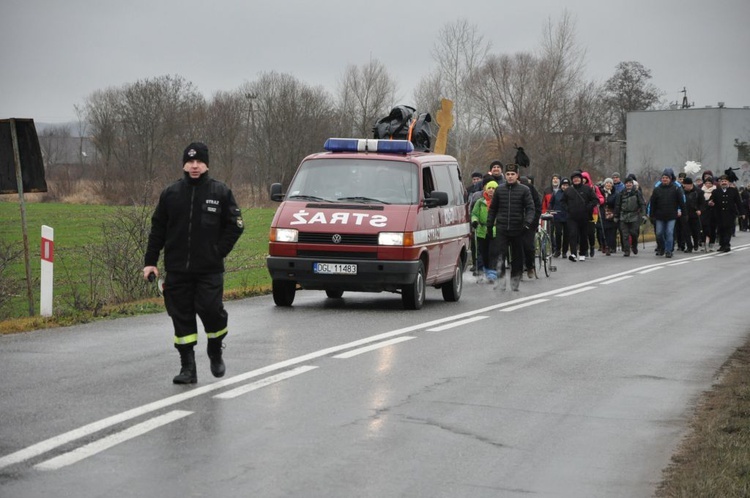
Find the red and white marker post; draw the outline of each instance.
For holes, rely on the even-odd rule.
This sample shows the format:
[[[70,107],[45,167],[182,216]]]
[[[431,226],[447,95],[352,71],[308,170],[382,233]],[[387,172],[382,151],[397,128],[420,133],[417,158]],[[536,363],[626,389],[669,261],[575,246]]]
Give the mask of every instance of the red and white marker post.
[[[40,314],[47,317],[52,315],[53,305],[53,273],[54,251],[54,232],[53,228],[43,225],[41,231],[41,273]]]

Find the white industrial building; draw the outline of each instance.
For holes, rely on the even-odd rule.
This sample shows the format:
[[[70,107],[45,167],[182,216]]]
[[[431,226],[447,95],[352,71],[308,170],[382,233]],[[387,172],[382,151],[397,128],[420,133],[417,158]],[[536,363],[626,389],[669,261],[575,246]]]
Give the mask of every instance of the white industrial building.
[[[750,183],[750,159],[747,148],[738,148],[735,141],[750,143],[750,107],[738,108],[725,108],[721,102],[718,107],[692,108],[629,112],[627,116],[626,169],[637,176],[639,181],[653,182],[659,178],[664,168],[672,167],[676,175],[683,170],[687,161],[701,162],[701,172],[710,170],[717,176],[729,168],[741,168],[736,173],[743,185]]]

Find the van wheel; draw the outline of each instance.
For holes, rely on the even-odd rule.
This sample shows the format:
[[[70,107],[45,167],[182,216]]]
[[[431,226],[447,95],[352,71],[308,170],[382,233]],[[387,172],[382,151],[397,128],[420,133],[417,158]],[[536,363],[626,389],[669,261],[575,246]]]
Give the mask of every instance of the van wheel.
[[[416,310],[421,309],[424,303],[426,290],[424,262],[420,261],[417,273],[414,282],[411,284],[402,288],[402,300],[404,308],[412,310]]]
[[[456,264],[454,270],[454,275],[451,281],[445,283],[441,288],[444,300],[451,302],[455,302],[459,300],[461,296],[463,284],[463,266],[461,260],[459,259]]]
[[[296,282],[284,280],[272,280],[272,292],[274,301],[277,306],[290,307],[294,301],[296,290]]]
[[[337,299],[342,297],[344,291],[342,290],[325,290],[326,294],[328,298],[330,298]]]

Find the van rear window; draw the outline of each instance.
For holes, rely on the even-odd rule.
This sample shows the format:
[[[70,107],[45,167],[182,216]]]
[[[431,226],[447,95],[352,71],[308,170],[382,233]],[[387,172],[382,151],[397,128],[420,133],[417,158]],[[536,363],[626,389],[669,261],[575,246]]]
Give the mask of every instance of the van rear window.
[[[417,166],[411,163],[383,160],[331,159],[310,159],[302,163],[287,192],[286,199],[292,200],[296,199],[336,202],[361,202],[391,204],[418,204],[418,173]]]

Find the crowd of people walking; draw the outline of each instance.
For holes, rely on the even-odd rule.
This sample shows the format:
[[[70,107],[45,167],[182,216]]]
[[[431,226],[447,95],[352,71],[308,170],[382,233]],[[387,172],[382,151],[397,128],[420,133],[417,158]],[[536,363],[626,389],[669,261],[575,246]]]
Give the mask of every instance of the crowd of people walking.
[[[698,179],[681,172],[676,177],[673,168],[665,168],[658,181],[646,190],[639,184],[634,174],[627,175],[623,181],[617,171],[596,184],[588,171],[576,170],[567,177],[557,174],[552,175],[549,185],[540,192],[534,185],[533,177],[523,176],[518,165],[492,161],[487,173],[473,172],[471,185],[467,188],[472,224],[472,270],[480,282],[494,283],[504,277],[506,265],[511,267],[511,288],[517,291],[524,271],[529,278],[534,278],[534,236],[543,214],[552,215],[547,228],[552,242],[553,256],[577,263],[593,257],[598,252],[607,257],[620,253],[624,257],[637,256],[645,224],[653,225],[656,244],[655,255],[671,259],[675,252],[714,251],[729,252],[736,230],[750,231],[750,184],[744,187],[730,168],[717,177],[708,169]]]

